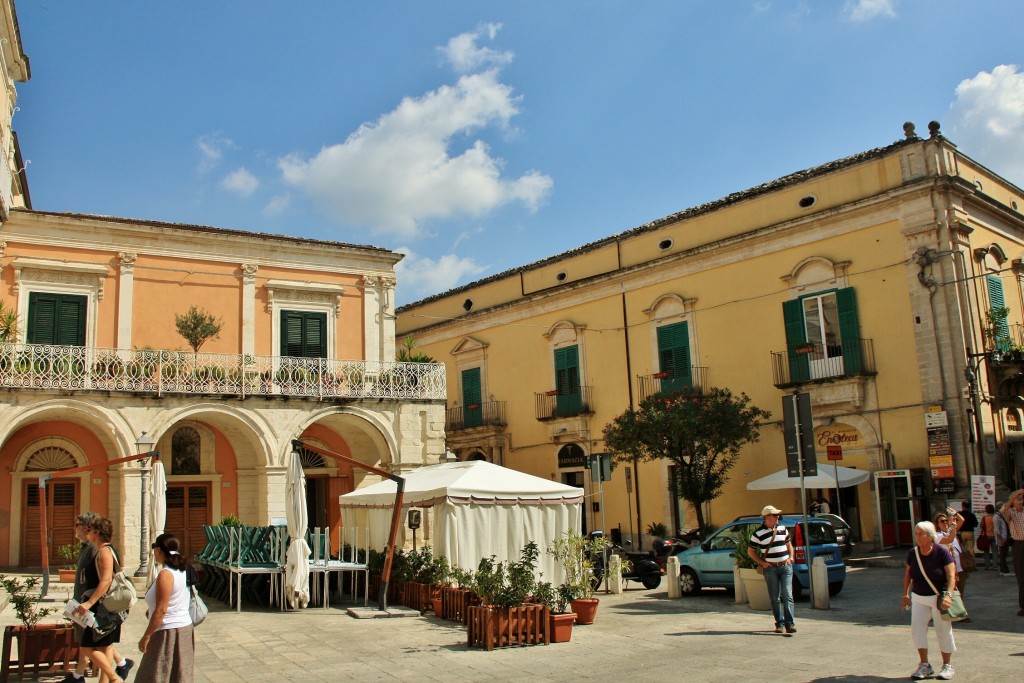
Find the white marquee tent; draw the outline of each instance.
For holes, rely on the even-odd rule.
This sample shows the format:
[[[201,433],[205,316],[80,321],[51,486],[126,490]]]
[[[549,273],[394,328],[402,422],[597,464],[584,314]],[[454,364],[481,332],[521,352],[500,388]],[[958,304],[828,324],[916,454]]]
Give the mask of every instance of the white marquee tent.
[[[581,504],[584,499],[584,490],[482,461],[464,461],[428,466],[402,474],[406,481],[401,529],[407,533],[406,521],[408,508],[427,508],[418,538],[419,545],[431,545],[436,553],[444,554],[453,565],[475,570],[481,557],[496,556],[499,561],[519,558],[520,550],[532,539],[541,551],[537,567],[547,581],[561,582],[561,570],[545,550],[552,541],[569,530],[579,533],[581,529]],[[339,502],[345,527],[369,528],[370,548],[381,549],[386,545],[397,484],[389,479],[340,496]]]

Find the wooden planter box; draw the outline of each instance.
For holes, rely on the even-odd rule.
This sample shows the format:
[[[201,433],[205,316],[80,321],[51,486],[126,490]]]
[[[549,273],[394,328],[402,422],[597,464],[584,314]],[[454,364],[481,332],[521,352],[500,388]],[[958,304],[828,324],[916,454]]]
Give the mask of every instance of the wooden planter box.
[[[468,623],[468,607],[480,605],[480,598],[470,590],[452,587],[443,587],[441,592],[442,600],[442,612],[439,616],[445,619],[459,622],[464,624]]]
[[[403,604],[412,609],[418,610],[422,613],[432,609],[431,601],[439,587],[429,584],[424,584],[410,581],[405,583],[403,589]]]
[[[75,643],[73,626],[69,624],[39,624],[30,630],[19,624],[5,627],[0,666],[0,683],[7,683],[10,674],[20,677],[30,674],[34,676],[59,674],[72,670],[79,659],[79,646]],[[15,643],[17,644],[17,657],[12,659],[12,650]]]
[[[468,608],[467,643],[469,647],[478,647],[490,651],[495,648],[544,644],[550,644],[550,621],[548,608],[541,605],[524,605],[519,607],[507,608],[499,608],[491,606],[472,606]]]

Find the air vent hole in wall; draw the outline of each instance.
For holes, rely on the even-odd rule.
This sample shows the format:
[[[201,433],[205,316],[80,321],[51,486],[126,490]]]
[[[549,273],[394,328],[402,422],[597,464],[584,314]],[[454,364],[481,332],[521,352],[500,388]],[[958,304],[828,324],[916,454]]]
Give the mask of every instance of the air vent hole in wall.
[[[1012,209],[1017,210],[1018,210],[1018,204],[1016,200],[1011,200],[1011,205]]]
[[[673,239],[666,239],[659,242],[659,249],[663,251],[670,249],[673,245]]]
[[[472,299],[466,299],[463,304],[462,306],[465,311],[468,312],[472,309],[473,305],[473,303]]]
[[[801,198],[798,203],[800,207],[805,209],[814,206],[816,203],[816,196],[810,195]]]
[[[565,281],[567,277],[567,273],[563,271],[564,272],[559,272],[556,276],[556,281],[561,282]]]

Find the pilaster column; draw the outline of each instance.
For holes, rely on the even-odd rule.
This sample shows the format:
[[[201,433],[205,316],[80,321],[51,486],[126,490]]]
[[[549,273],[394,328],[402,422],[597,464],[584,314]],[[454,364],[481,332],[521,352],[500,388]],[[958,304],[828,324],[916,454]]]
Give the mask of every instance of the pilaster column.
[[[116,342],[118,350],[130,351],[132,346],[133,297],[134,279],[134,268],[137,257],[137,253],[127,252],[122,252],[118,254],[120,261],[117,302],[117,338]]]
[[[382,278],[375,276],[365,276],[363,280],[364,314],[363,333],[364,337],[365,361],[377,361],[386,360],[383,356],[383,350],[381,344],[380,331],[381,311],[379,286]]]
[[[256,280],[255,275],[258,269],[258,264],[243,263],[240,267],[242,271],[242,310],[241,351],[242,355],[253,355],[255,351],[255,312]]]

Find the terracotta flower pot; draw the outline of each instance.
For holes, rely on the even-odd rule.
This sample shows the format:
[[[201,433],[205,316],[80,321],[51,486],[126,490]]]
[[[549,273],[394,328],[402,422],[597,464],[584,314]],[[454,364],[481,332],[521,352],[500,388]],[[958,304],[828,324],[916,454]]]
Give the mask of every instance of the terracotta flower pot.
[[[59,581],[62,583],[74,583],[76,578],[77,571],[74,569],[59,569]]]
[[[549,629],[550,637],[550,642],[555,643],[569,642],[571,639],[572,628],[577,615],[571,612],[560,614],[549,614],[550,624]]]
[[[431,604],[434,615],[440,617],[442,614],[442,598],[440,596],[431,598]]]
[[[589,625],[594,623],[598,606],[599,600],[595,598],[585,599],[581,598],[572,601],[571,604],[573,611],[577,616],[576,623],[583,625]]]

